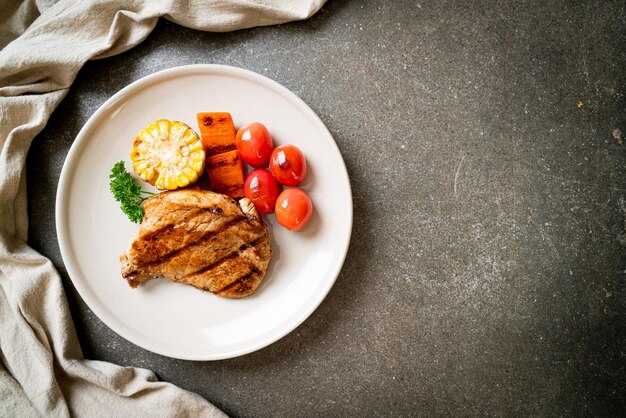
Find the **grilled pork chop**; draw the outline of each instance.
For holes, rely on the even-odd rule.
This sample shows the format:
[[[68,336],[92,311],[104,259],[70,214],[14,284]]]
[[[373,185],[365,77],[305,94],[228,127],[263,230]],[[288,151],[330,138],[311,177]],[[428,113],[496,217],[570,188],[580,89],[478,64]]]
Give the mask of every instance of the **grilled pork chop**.
[[[175,282],[184,283],[228,298],[242,298],[254,292],[264,277],[271,255],[271,249],[267,228],[250,199],[241,199],[238,204],[227,196],[209,191],[194,189],[184,189],[157,194],[146,200],[143,207],[145,213],[137,235],[131,242],[128,249],[120,258],[122,265],[122,275],[134,289],[148,279],[162,277]]]

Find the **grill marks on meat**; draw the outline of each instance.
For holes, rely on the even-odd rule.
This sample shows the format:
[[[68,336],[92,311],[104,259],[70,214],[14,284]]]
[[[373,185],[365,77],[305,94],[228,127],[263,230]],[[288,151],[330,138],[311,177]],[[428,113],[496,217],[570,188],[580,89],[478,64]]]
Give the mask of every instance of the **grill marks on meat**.
[[[271,250],[267,230],[252,203],[245,198],[240,201],[240,206],[227,196],[207,191],[185,189],[162,193],[148,199],[144,205],[145,215],[137,236],[131,243],[126,253],[121,256],[122,274],[131,287],[136,287],[148,279],[162,277],[216,293],[221,296],[238,298],[246,296],[254,292],[264,277],[271,254]]]
[[[137,251],[144,251],[146,255],[139,264],[142,268],[161,264],[178,255],[185,252],[188,249],[195,250],[193,247],[197,245],[201,245],[211,240],[217,240],[221,239],[220,234],[227,232],[229,228],[238,226],[236,225],[246,219],[242,216],[230,220],[226,222],[215,222],[205,230],[201,230],[196,228],[187,230],[187,234],[183,235],[182,240],[176,242],[177,246],[171,247],[172,240],[178,240],[180,233],[179,228],[186,225],[169,225],[155,232],[154,236],[150,236],[134,243],[133,248]],[[210,228],[216,224],[216,228]]]

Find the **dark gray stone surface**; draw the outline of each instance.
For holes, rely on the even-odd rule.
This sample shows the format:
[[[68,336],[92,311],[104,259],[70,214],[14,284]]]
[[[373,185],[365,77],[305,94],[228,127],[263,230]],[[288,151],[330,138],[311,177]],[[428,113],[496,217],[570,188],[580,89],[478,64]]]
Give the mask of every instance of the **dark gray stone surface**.
[[[87,64],[46,128],[34,142],[28,161],[30,243],[59,267],[86,357],[153,369],[160,378],[201,394],[233,416],[493,415],[612,416],[624,411],[626,322],[624,202],[625,147],[613,138],[615,128],[626,133],[626,6],[624,1],[537,1],[497,2],[480,1],[364,2],[331,1],[309,21],[223,34],[200,33],[162,20],[144,43],[125,54]],[[64,270],[54,230],[54,196],[62,164],[75,135],[100,104],[125,85],[157,70],[191,63],[219,63],[247,68],[272,78],[295,92],[317,112],[335,137],[349,170],[354,196],[353,239],[345,265],[330,295],[308,320],[288,336],[261,351],[235,359],[205,363],[173,360],[142,350],[113,333],[84,305]]]

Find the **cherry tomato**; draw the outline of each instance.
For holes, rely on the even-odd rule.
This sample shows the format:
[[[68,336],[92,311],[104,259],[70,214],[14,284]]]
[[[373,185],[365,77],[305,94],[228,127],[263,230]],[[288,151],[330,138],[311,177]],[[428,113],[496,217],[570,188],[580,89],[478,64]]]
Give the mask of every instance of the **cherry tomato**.
[[[303,154],[300,149],[293,145],[283,145],[275,148],[271,154],[269,165],[270,171],[279,183],[289,186],[299,186],[305,178],[307,170],[306,161]]]
[[[306,193],[300,189],[290,188],[283,191],[278,197],[275,207],[275,212],[276,218],[281,225],[288,229],[295,231],[301,230],[310,220],[313,210],[312,202]]]
[[[260,214],[267,214],[273,212],[279,192],[279,185],[269,172],[264,169],[256,169],[249,174],[244,184],[244,196],[252,201]]]
[[[273,142],[270,133],[264,125],[258,122],[254,122],[239,129],[237,133],[235,141],[236,147],[242,159],[247,163],[254,167],[261,167],[267,165],[269,159],[272,152]]]

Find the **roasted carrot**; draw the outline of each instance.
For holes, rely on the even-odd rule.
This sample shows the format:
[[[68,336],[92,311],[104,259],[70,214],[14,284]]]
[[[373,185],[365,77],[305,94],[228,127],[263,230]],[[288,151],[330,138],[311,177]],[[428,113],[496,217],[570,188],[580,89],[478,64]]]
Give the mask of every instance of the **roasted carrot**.
[[[230,151],[235,149],[235,141],[236,133],[233,121],[231,115],[227,112],[201,112],[196,114],[201,138],[206,151],[206,155],[210,156]]]
[[[209,178],[211,190],[216,192],[225,194],[232,198],[239,198],[243,197],[243,188],[245,177],[243,163],[239,156],[237,150],[234,150],[207,157],[206,160],[206,170]]]

